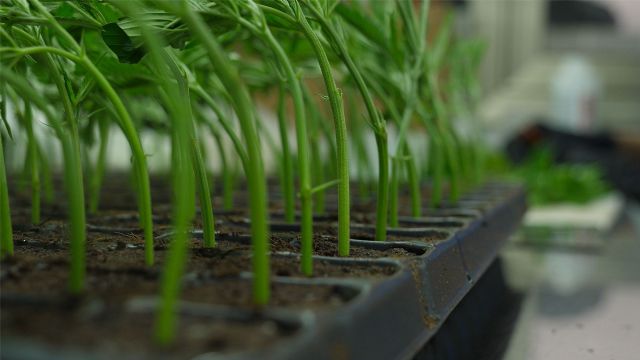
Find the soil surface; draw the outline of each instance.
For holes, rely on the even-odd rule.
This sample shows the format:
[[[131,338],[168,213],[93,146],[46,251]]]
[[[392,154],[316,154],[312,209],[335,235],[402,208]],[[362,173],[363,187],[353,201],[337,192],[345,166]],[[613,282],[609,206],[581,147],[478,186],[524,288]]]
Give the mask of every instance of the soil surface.
[[[144,266],[144,241],[135,210],[108,209],[87,218],[87,272],[85,293],[79,297],[71,297],[67,294],[69,258],[68,230],[63,207],[43,207],[42,222],[37,225],[30,225],[30,208],[13,206],[15,255],[0,262],[0,274],[2,309],[0,320],[3,343],[12,345],[11,338],[27,338],[58,350],[68,347],[74,351],[101,352],[112,359],[121,354],[136,354],[132,358],[187,358],[206,352],[229,353],[241,351],[258,351],[293,336],[299,329],[299,324],[286,323],[270,318],[253,306],[251,282],[247,277],[251,272],[251,248],[248,227],[241,223],[245,216],[232,213],[218,214],[217,248],[204,248],[201,239],[192,238],[180,299],[184,301],[216,307],[223,306],[233,308],[231,312],[253,314],[242,319],[226,316],[180,316],[176,345],[169,348],[160,348],[151,341],[155,311],[131,312],[126,305],[142,297],[153,298],[158,296],[163,264],[168,253],[169,240],[156,241],[154,267]],[[335,284],[318,285],[312,282],[314,278],[358,278],[368,281],[379,281],[396,273],[400,269],[397,265],[371,260],[360,262],[344,259],[314,261],[314,273],[311,279],[301,274],[299,261],[300,237],[297,232],[271,234],[271,271],[274,276],[297,279],[298,284],[272,282],[270,308],[282,308],[296,313],[303,309],[324,312],[343,306],[359,293],[359,289]],[[401,247],[382,250],[353,245],[351,249],[351,258],[395,258],[417,256]],[[314,255],[337,256],[337,242],[334,236],[315,235]],[[154,213],[154,233],[158,235],[171,231],[171,217],[166,209]]]
[[[116,358],[128,353],[133,358],[188,358],[205,352],[230,353],[241,351],[258,351],[285,341],[301,331],[300,314],[303,310],[323,314],[344,306],[359,295],[359,286],[342,285],[339,279],[354,278],[375,285],[399,272],[398,260],[419,256],[427,250],[396,244],[380,246],[351,242],[350,258],[339,258],[337,252],[337,216],[329,205],[327,215],[319,216],[314,222],[313,254],[331,258],[314,259],[314,276],[306,277],[300,271],[300,234],[294,227],[289,231],[273,231],[270,238],[272,283],[270,304],[265,308],[256,308],[252,302],[251,265],[251,239],[247,219],[247,193],[236,192],[234,210],[221,210],[221,198],[214,197],[217,247],[205,248],[197,234],[191,239],[180,296],[183,311],[178,324],[176,345],[164,348],[153,344],[152,337],[155,318],[154,303],[158,299],[160,279],[170,243],[170,236],[155,240],[155,264],[148,268],[144,263],[144,241],[138,219],[135,195],[126,176],[106,177],[98,214],[87,214],[86,269],[86,290],[82,295],[71,297],[67,293],[69,260],[69,249],[64,192],[54,193],[54,203],[43,201],[41,223],[30,225],[30,201],[28,190],[10,194],[16,255],[0,262],[1,302],[0,322],[3,345],[13,345],[6,339],[17,338],[35,340],[58,350],[68,348],[104,354],[105,358]],[[171,192],[165,178],[152,178],[154,236],[171,232]],[[355,199],[352,208],[352,239],[373,240],[375,231],[375,200]],[[461,224],[435,228],[431,231],[406,231],[424,225],[402,223],[403,232],[389,231],[388,239],[392,241],[411,241],[432,244],[448,238]],[[269,206],[273,221],[282,223],[281,199],[278,195],[270,197]],[[467,208],[483,210],[489,204],[483,196],[477,195],[460,202]],[[273,308],[291,315],[285,320],[271,317]],[[456,204],[445,205],[432,213],[445,210],[454,213],[461,208]],[[404,195],[399,199],[403,209],[409,209],[409,198]],[[193,228],[202,229],[200,216],[195,216]],[[489,192],[500,193],[499,187]]]
[[[78,307],[58,306],[40,307],[37,316],[33,316],[33,309],[28,306],[17,306],[12,308],[10,313],[2,312],[2,329],[3,337],[26,336],[57,351],[72,350],[80,360],[87,357],[77,353],[83,351],[89,354],[100,354],[105,359],[122,358],[123,354],[129,359],[188,359],[207,352],[228,353],[243,351],[260,351],[289,338],[299,332],[299,326],[283,323],[258,315],[240,320],[201,316],[182,315],[177,325],[175,345],[167,347],[160,347],[154,344],[152,337],[155,318],[153,312],[139,313],[131,313],[121,309],[105,311],[101,302],[90,301]],[[48,358],[50,353],[49,348],[41,354],[43,359]],[[14,350],[6,347],[2,352]],[[30,351],[38,349],[31,346]]]

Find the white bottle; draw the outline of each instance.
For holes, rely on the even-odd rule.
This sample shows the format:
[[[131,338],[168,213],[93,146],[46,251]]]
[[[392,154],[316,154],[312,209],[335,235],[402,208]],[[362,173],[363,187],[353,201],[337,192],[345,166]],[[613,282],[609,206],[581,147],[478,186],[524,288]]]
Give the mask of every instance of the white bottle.
[[[594,69],[585,58],[577,55],[571,55],[562,60],[551,82],[551,119],[554,125],[568,131],[585,134],[592,133],[597,130],[597,105],[600,94],[600,81]]]

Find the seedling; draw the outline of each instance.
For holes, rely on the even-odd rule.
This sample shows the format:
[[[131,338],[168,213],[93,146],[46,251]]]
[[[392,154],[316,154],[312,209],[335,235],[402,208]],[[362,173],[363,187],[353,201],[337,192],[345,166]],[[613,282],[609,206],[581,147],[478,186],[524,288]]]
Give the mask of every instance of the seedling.
[[[271,199],[284,209],[284,220],[293,225],[299,217],[300,269],[303,276],[313,276],[314,215],[337,213],[337,221],[329,224],[337,237],[337,256],[349,256],[352,197],[376,201],[369,218],[375,217],[375,240],[387,240],[387,228],[399,226],[402,201],[410,201],[410,214],[417,218],[424,215],[423,182],[430,181],[429,202],[438,207],[444,198],[445,183],[449,185],[449,198],[454,201],[483,172],[477,142],[457,135],[453,117],[473,107],[478,95],[473,76],[482,52],[478,46],[455,39],[450,21],[440,30],[433,45],[427,42],[428,0],[416,7],[408,0],[389,1],[372,8],[358,2],[292,0],[151,1],[70,2],[41,4],[38,0],[13,0],[11,10],[0,6],[0,49],[3,102],[11,101],[18,117],[17,130],[4,125],[10,140],[0,142],[0,184],[1,256],[14,254],[4,146],[13,140],[11,132],[22,131],[27,138],[24,175],[31,188],[31,224],[41,222],[41,194],[51,194],[51,169],[35,134],[36,118],[42,114],[61,144],[69,213],[70,261],[70,291],[75,294],[85,291],[85,208],[94,216],[100,216],[100,193],[108,167],[110,134],[116,124],[124,134],[131,151],[131,165],[145,245],[144,263],[154,265],[154,250],[150,184],[146,156],[139,135],[143,130],[171,138],[170,172],[172,196],[171,241],[163,263],[154,339],[165,345],[175,341],[178,305],[198,199],[205,247],[216,247],[214,188],[206,160],[219,159],[223,210],[244,210],[234,198],[234,191],[246,181],[251,241],[252,302],[259,311],[270,302],[270,237],[263,152],[271,152],[281,172],[282,199]],[[361,197],[350,192],[349,145],[353,142]],[[271,135],[258,101],[270,104],[277,121],[278,136]],[[371,165],[365,135],[373,133],[378,174]],[[408,142],[409,133],[429,144],[428,155],[418,151]],[[218,157],[206,152],[206,136],[214,143]],[[152,127],[145,114],[150,103],[156,111]],[[295,128],[295,142],[289,138],[290,118]],[[337,210],[331,203],[334,186],[337,190]],[[407,184],[409,196],[403,198],[401,190]],[[398,136],[389,141],[390,127]],[[97,146],[96,157],[87,154]]]

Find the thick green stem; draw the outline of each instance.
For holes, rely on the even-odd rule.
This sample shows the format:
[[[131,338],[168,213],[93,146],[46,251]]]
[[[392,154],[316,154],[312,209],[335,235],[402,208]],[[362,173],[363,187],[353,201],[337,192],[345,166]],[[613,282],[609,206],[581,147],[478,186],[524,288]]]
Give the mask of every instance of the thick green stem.
[[[51,204],[54,199],[53,182],[49,165],[46,156],[43,152],[41,147],[38,142],[37,147],[39,166],[39,172],[41,176],[41,183],[44,189],[44,199],[47,204]]]
[[[320,152],[318,151],[312,151],[311,154],[311,163],[320,165],[314,167],[313,178],[314,183],[322,183],[326,180],[323,163]],[[325,191],[319,191],[313,194],[313,211],[317,214],[324,214],[326,209],[325,208],[326,205],[325,200]]]
[[[299,175],[301,212],[301,270],[304,275],[311,276],[313,271],[313,261],[312,256],[313,244],[313,209],[311,189],[311,173],[310,169],[307,124],[303,93],[299,79],[296,75],[293,67],[285,52],[267,27],[265,33],[266,39],[284,70],[291,94],[293,102],[295,117],[296,138],[298,154],[297,158]]]
[[[107,150],[109,138],[109,123],[105,120],[100,120],[98,126],[99,130],[100,142],[95,167],[90,180],[90,185],[89,212],[93,214],[97,213],[100,198],[100,194],[105,171]]]
[[[103,91],[109,100],[113,105],[118,116],[120,126],[131,148],[133,164],[137,185],[139,210],[141,222],[143,226],[145,238],[145,261],[148,266],[152,265],[154,261],[153,238],[153,229],[150,187],[145,153],[130,115],[119,96],[105,77],[88,58],[84,57],[79,61],[95,79],[97,84]]]
[[[83,176],[77,120],[75,116],[75,111],[62,74],[50,55],[46,55],[44,58],[50,74],[56,84],[59,94],[62,99],[67,128],[61,138],[65,163],[65,182],[69,207],[71,257],[69,287],[71,293],[78,294],[84,291],[86,266],[86,221]]]
[[[161,288],[161,302],[156,316],[155,337],[160,344],[168,344],[174,340],[177,319],[175,310],[178,299],[183,276],[187,252],[188,228],[194,214],[194,179],[190,156],[189,145],[184,143],[190,138],[188,132],[183,129],[177,128],[172,134],[172,180],[174,196],[173,205],[173,220],[174,234],[169,250],[169,254],[162,273]]]
[[[18,52],[23,55],[43,53],[48,53],[58,55],[68,59],[84,67],[91,75],[113,105],[118,116],[118,123],[124,134],[132,150],[133,165],[138,185],[138,201],[140,208],[140,218],[143,225],[145,237],[145,259],[148,266],[153,265],[153,225],[152,221],[150,187],[145,155],[136,130],[132,120],[127,110],[122,101],[106,78],[95,66],[90,59],[85,56],[81,57],[61,49],[43,46],[37,46],[26,48],[17,49],[11,48],[0,48],[0,53],[6,51]]]
[[[378,111],[376,110],[373,99],[360,71],[352,59],[344,43],[328,20],[319,13],[315,7],[309,6],[319,20],[323,28],[337,48],[339,53],[348,69],[350,73],[353,77],[360,92],[369,116],[371,125],[374,131],[377,149],[378,161],[379,168],[377,194],[376,223],[376,240],[383,241],[386,239],[386,232],[388,208],[389,184],[389,162],[387,133],[386,126]]]
[[[19,77],[0,64],[0,78],[14,88],[24,99],[28,99],[42,111],[52,126],[57,136],[61,142],[64,161],[64,172],[65,186],[68,194],[71,244],[71,272],[69,282],[69,289],[71,293],[76,294],[82,292],[84,288],[85,262],[85,238],[84,192],[77,189],[83,189],[81,160],[79,150],[79,143],[76,142],[77,138],[69,130],[61,125],[58,119],[49,109],[46,101],[29,85],[27,81]],[[58,71],[51,71],[52,75],[57,83],[62,79]],[[65,109],[66,115],[71,121],[76,121]],[[50,58],[45,58],[46,62],[51,65]],[[67,95],[66,91],[60,94],[63,98]]]
[[[225,146],[219,131],[211,122],[207,122],[209,128],[219,153],[221,164],[222,183],[223,201],[223,209],[228,211],[233,208],[233,175],[234,169],[232,169],[228,161]]]
[[[450,172],[449,183],[449,196],[452,201],[457,201],[459,194],[459,171],[460,173],[459,161],[450,131],[444,122],[447,116],[444,102],[441,96],[436,74],[432,72],[427,78],[428,85],[431,93],[431,100],[435,113],[435,121],[439,131],[438,132],[441,138],[442,152],[442,159],[448,164]]]
[[[213,214],[213,209],[212,200],[208,176],[203,158],[201,152],[200,145],[195,133],[191,133],[191,139],[192,159],[194,167],[201,211],[201,215],[203,224],[203,241],[205,247],[211,248],[216,246],[215,233],[215,224]]]
[[[399,164],[400,160],[394,157],[392,164],[391,179],[389,189],[390,192],[389,197],[389,219],[388,219],[390,227],[398,227],[399,223],[398,214],[398,203],[399,181],[399,170],[400,166]]]
[[[248,157],[241,140],[235,133],[232,125],[220,107],[212,97],[204,91],[203,87],[197,86],[191,86],[190,90],[197,95],[213,110],[217,117],[220,124],[231,141],[242,163],[244,168],[248,168]]]
[[[420,217],[422,214],[422,200],[420,186],[420,182],[416,164],[417,159],[411,155],[412,153],[408,143],[405,143],[405,156],[409,158],[406,164],[407,175],[409,183],[410,188],[411,208],[411,213],[413,217]]]
[[[401,119],[399,117],[395,107],[390,107],[392,115],[397,126],[399,126],[399,132],[394,151],[396,158],[392,164],[392,183],[389,190],[390,203],[392,203],[390,211],[390,226],[398,227],[398,203],[400,174],[403,161],[408,162],[407,167],[409,174],[409,180],[412,209],[412,216],[421,216],[421,195],[419,189],[420,186],[415,163],[416,159],[412,155],[411,150],[406,141],[406,135],[409,123],[413,114],[413,107],[417,102],[412,101],[406,106]],[[402,157],[406,157],[406,159],[400,160]]]
[[[313,177],[313,183],[319,184],[324,183],[329,176],[326,173],[326,166],[329,166],[335,170],[335,147],[332,138],[326,130],[327,127],[324,120],[320,117],[320,112],[311,96],[308,87],[301,85],[304,101],[307,110],[305,113],[311,127],[309,134],[313,143],[320,144],[323,137],[326,138],[327,144],[329,148],[329,157],[328,162],[324,160],[319,149],[310,153],[311,164],[317,164],[309,170]],[[324,214],[326,210],[325,191],[318,191],[313,194],[313,211],[317,214]]]
[[[430,162],[432,166],[432,176],[433,176],[431,192],[431,204],[434,208],[440,206],[442,199],[443,175],[445,162],[444,151],[441,138],[438,134],[431,133],[431,139],[430,150],[431,158]]]
[[[348,156],[347,133],[342,97],[341,93],[337,87],[331,71],[331,66],[323,47],[318,37],[309,24],[297,0],[292,1],[295,7],[294,12],[298,21],[302,28],[305,35],[312,45],[322,72],[330,103],[334,119],[335,133],[337,149],[337,177],[339,181],[338,188],[338,252],[339,256],[349,256],[350,238],[350,215],[349,174]]]
[[[25,109],[24,113],[24,117],[27,134],[29,151],[28,152],[30,155],[27,160],[31,179],[31,223],[35,225],[40,224],[41,195],[39,159],[38,144],[33,129],[33,118],[30,104],[26,101],[24,104]]]
[[[208,176],[204,160],[201,151],[200,142],[198,138],[190,100],[189,87],[183,74],[178,67],[173,58],[169,57],[167,51],[161,50],[159,55],[161,54],[167,64],[178,84],[176,94],[179,97],[172,102],[173,106],[174,129],[178,127],[184,127],[187,129],[191,152],[191,159],[196,178],[196,186],[198,190],[203,226],[203,241],[205,247],[211,248],[216,246],[215,235],[215,226],[211,193]],[[158,67],[162,66],[162,59],[158,58],[157,63]],[[181,141],[177,146],[189,146]],[[187,123],[185,124],[179,122],[181,119]],[[152,35],[148,34],[145,36],[149,37]]]
[[[285,96],[284,90],[281,85],[279,92],[277,113],[278,121],[278,125],[281,143],[281,148],[282,154],[281,158],[282,176],[282,188],[284,204],[284,218],[286,222],[292,223],[295,219],[295,191],[294,184],[293,163],[288,139],[286,119]]]
[[[253,300],[258,305],[264,305],[269,302],[270,294],[269,281],[270,277],[269,260],[269,233],[267,223],[266,183],[256,127],[252,101],[238,73],[219,44],[198,14],[191,9],[187,3],[183,3],[180,11],[186,23],[196,37],[201,41],[215,71],[231,97],[234,108],[238,117],[246,145],[248,159],[245,170],[249,188],[251,228],[253,255]]]
[[[66,132],[64,137],[61,139],[65,161],[64,170],[64,175],[69,205],[70,228],[71,242],[71,257],[69,287],[70,292],[74,294],[81,293],[85,288],[86,256],[85,250],[86,244],[85,213],[84,192],[77,189],[83,189],[82,168],[79,150],[79,145],[74,138],[73,134]]]
[[[188,87],[185,76],[168,52],[164,50],[164,45],[144,22],[136,15],[142,12],[135,2],[129,3],[114,3],[129,16],[134,16],[144,38],[152,68],[156,71],[159,88],[159,93],[168,109],[171,126],[172,155],[173,217],[174,234],[162,275],[162,280],[160,288],[161,300],[156,316],[155,337],[160,344],[168,344],[173,340],[177,321],[176,312],[176,305],[179,295],[186,260],[187,250],[188,231],[195,212],[195,186],[194,172],[198,178],[201,197],[207,196],[201,200],[203,220],[205,227],[205,246],[213,246],[213,238],[207,239],[206,236],[211,236],[212,216],[207,176],[203,163],[192,114]],[[207,222],[210,216],[211,222]]]
[[[0,136],[0,257],[9,256],[13,255],[14,251],[13,235],[9,199],[4,156],[4,150],[2,136]]]
[[[370,197],[369,188],[370,177],[367,171],[370,171],[368,161],[368,156],[363,137],[363,133],[360,128],[354,128],[356,121],[350,120],[350,128],[349,130],[352,135],[351,137],[356,157],[356,169],[358,189],[357,194],[359,198],[365,199]],[[353,114],[353,112],[349,112],[349,114]]]
[[[418,103],[416,109],[419,118],[426,128],[429,140],[428,145],[428,170],[432,177],[432,185],[430,197],[430,205],[435,207],[440,205],[442,198],[442,189],[445,165],[446,161],[440,128],[432,116],[429,116],[423,103]]]

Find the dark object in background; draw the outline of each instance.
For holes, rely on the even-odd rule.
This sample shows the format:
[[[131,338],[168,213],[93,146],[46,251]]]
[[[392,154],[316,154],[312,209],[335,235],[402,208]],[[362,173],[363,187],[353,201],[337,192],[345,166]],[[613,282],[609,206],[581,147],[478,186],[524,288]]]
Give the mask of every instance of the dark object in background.
[[[548,23],[553,26],[566,26],[589,25],[606,26],[615,27],[616,23],[615,18],[605,6],[591,1],[573,0],[550,0],[548,6]]]
[[[606,181],[626,196],[640,201],[640,156],[625,148],[626,144],[619,140],[614,135],[607,133],[602,133],[594,135],[580,135],[555,129],[544,124],[535,124],[519,134],[507,143],[506,152],[511,161],[515,163],[521,163],[537,148],[544,146],[551,150],[555,162],[560,163],[590,164],[598,166],[602,170]]]

